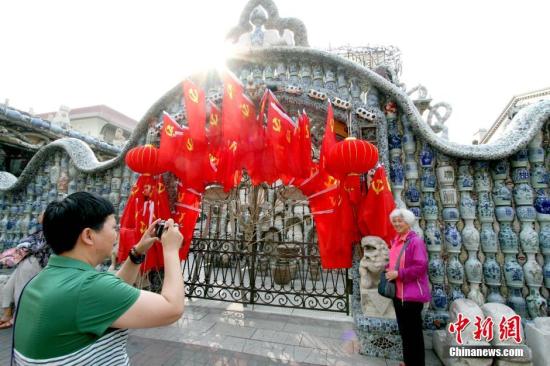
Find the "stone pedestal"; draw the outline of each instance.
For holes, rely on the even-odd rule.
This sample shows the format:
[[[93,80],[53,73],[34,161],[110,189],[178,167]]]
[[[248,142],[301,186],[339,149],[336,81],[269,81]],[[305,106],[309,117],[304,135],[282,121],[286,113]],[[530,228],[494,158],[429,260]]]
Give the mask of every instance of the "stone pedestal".
[[[525,327],[526,341],[532,352],[532,360],[534,365],[550,365],[550,351],[549,347],[550,343],[550,317],[539,317],[530,322],[526,322]]]

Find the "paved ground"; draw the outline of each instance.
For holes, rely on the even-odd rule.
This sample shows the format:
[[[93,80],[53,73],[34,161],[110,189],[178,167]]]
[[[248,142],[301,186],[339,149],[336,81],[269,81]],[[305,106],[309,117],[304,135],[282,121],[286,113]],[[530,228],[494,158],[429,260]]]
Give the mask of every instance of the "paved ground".
[[[339,314],[283,309],[268,307],[245,308],[239,304],[217,302],[191,301],[187,306],[183,317],[176,323],[167,327],[132,331],[128,344],[128,351],[133,365],[154,366],[158,365],[237,366],[301,365],[306,366],[328,365],[339,366],[365,365],[370,366],[397,366],[397,361],[365,357],[358,354],[358,344],[350,317]],[[0,335],[0,365],[9,365],[9,350],[11,343],[11,330],[1,330]],[[427,350],[427,365],[441,365],[432,352]]]

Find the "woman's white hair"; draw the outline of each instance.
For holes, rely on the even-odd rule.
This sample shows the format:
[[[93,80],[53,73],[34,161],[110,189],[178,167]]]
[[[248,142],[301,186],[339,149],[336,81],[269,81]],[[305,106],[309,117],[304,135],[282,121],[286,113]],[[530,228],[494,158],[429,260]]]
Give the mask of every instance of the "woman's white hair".
[[[414,225],[416,221],[416,217],[413,212],[407,209],[401,208],[395,208],[390,214],[390,220],[397,217],[401,217],[409,226],[413,226]]]

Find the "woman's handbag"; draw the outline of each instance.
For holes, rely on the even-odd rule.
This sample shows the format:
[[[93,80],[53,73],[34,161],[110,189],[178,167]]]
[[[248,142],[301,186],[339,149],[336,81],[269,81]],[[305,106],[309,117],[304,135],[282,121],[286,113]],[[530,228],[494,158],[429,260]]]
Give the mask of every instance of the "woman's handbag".
[[[380,274],[380,280],[378,286],[378,292],[381,296],[392,299],[396,298],[396,284],[394,280],[387,280],[385,276],[387,271],[382,271]],[[395,270],[398,271],[401,258],[402,255],[409,243],[409,239],[404,243],[396,262]]]

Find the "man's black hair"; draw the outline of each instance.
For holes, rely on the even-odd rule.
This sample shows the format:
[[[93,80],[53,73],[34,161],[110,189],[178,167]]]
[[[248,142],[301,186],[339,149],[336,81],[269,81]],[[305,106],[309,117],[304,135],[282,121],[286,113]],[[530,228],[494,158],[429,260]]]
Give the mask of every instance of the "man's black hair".
[[[52,202],[48,205],[44,214],[43,223],[43,231],[47,242],[56,254],[60,254],[73,249],[81,232],[86,228],[90,228],[94,230],[101,230],[108,216],[114,213],[114,208],[111,202],[97,195],[86,192],[77,192],[68,196],[61,201]]]

